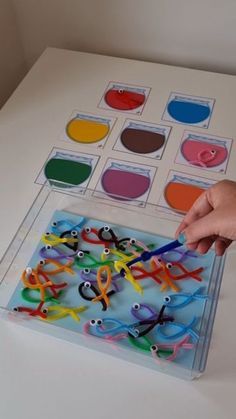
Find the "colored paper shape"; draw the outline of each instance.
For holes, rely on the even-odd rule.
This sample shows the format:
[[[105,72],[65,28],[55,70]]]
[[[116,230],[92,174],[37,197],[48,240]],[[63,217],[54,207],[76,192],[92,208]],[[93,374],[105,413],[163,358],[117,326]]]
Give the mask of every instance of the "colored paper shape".
[[[72,140],[81,143],[93,143],[98,142],[102,140],[106,137],[109,132],[109,126],[110,125],[94,121],[87,120],[75,118],[68,122],[66,129],[67,136]]]
[[[165,186],[164,196],[166,201],[170,207],[178,211],[183,212],[187,212],[192,206],[195,201],[205,190],[205,189],[196,186],[191,184],[186,184],[175,182],[170,182]]]
[[[136,199],[140,197],[147,192],[150,186],[150,180],[149,176],[144,175],[124,170],[118,170],[111,167],[106,170],[103,174],[101,179],[101,183],[104,190],[107,194],[113,198],[121,200],[131,200]]]
[[[168,112],[171,117],[177,121],[188,124],[194,124],[199,123],[205,120],[209,117],[210,113],[210,107],[207,105],[203,105],[199,103],[192,102],[181,100],[175,99],[170,101],[167,107]]]
[[[183,143],[181,147],[181,152],[184,158],[188,161],[195,165],[201,165],[197,163],[201,160],[201,152],[202,154],[202,159],[206,167],[214,167],[219,165],[223,163],[227,159],[228,153],[227,148],[223,146],[216,144],[211,144],[208,142],[201,141],[197,141],[192,139],[186,139]],[[210,156],[209,161],[207,161],[208,153]],[[209,154],[214,151],[213,157]],[[203,158],[205,153],[205,159]],[[200,158],[198,157],[200,153]]]
[[[160,149],[164,145],[165,139],[165,135],[158,133],[146,130],[129,128],[125,128],[120,137],[121,142],[125,148],[133,152],[141,154],[145,154],[154,152]]]
[[[81,184],[88,179],[91,174],[92,168],[90,165],[84,163],[71,160],[52,158],[47,163],[44,169],[45,177],[49,180],[50,184],[56,186],[65,187],[69,187],[76,186]]]
[[[107,105],[111,107],[112,108],[119,110],[132,110],[137,108],[144,104],[145,100],[145,95],[140,93],[135,92],[121,89],[117,90],[118,89],[109,89],[105,94],[104,99]]]

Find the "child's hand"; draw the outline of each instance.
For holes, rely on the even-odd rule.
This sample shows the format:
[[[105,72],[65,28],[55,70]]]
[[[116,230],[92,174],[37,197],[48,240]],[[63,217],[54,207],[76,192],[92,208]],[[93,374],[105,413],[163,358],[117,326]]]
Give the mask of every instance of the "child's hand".
[[[195,202],[192,207],[186,215],[176,232],[176,237],[178,237],[180,233],[184,233],[185,239],[185,242],[190,250],[196,250],[201,253],[206,253],[214,242],[216,254],[220,256],[223,255],[226,249],[236,237],[236,182],[225,180],[214,185],[201,195]]]

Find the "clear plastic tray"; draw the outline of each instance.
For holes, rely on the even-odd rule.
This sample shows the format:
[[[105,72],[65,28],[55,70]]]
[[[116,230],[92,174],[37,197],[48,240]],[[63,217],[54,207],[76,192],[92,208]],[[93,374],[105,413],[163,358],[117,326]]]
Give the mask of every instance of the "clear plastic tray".
[[[78,284],[82,282],[80,269],[75,269],[75,274],[71,283],[72,290],[68,294],[63,305],[74,306],[87,305],[87,311],[80,314],[81,319],[79,323],[74,322],[72,318],[68,318],[52,322],[46,322],[32,316],[14,311],[13,307],[23,304],[20,295],[22,284],[20,279],[23,271],[37,262],[39,247],[44,245],[40,241],[42,236],[50,227],[52,221],[64,218],[69,218],[76,222],[81,216],[86,218],[86,224],[99,228],[104,225],[110,225],[119,236],[135,237],[147,244],[151,242],[158,246],[173,239],[179,220],[179,215],[164,213],[160,207],[148,205],[144,208],[133,206],[115,199],[110,201],[94,197],[93,191],[87,190],[82,196],[44,186],[28,213],[3,258],[0,265],[0,314],[4,318],[43,332],[125,360],[134,363],[183,378],[190,379],[200,376],[205,369],[221,282],[224,265],[224,258],[216,257],[213,251],[202,257],[187,257],[183,264],[189,270],[194,269],[200,266],[204,267],[201,283],[190,277],[177,282],[181,292],[193,293],[200,287],[204,287],[204,294],[209,297],[201,300],[194,300],[181,309],[168,311],[168,305],[165,314],[174,316],[176,323],[189,324],[194,316],[198,319],[195,327],[200,338],[194,339],[190,333],[189,338],[194,347],[190,350],[181,348],[174,360],[170,361],[157,357],[149,351],[142,350],[130,344],[125,339],[117,340],[110,340],[84,333],[82,325],[92,319],[111,317],[126,323],[134,323],[130,310],[132,304],[136,302],[148,304],[159,312],[163,302],[163,296],[175,294],[172,290],[166,289],[164,293],[160,291],[160,286],[150,278],[139,282],[144,291],[143,295],[138,294],[129,282],[121,279],[122,290],[110,298],[111,304],[107,311],[102,311],[100,303],[90,303],[82,300],[78,292]],[[151,343],[159,345],[171,344],[181,339],[165,339],[157,334],[162,326],[158,325],[151,335]],[[102,251],[101,246],[96,246],[96,258]],[[181,338],[189,334],[188,329]],[[65,272],[59,278],[64,278]]]

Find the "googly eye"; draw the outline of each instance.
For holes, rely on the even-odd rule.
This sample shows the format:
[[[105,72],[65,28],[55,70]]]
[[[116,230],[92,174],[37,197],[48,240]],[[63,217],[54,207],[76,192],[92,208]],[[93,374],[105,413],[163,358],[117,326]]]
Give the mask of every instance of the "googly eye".
[[[90,227],[86,227],[85,230],[86,233],[90,233],[91,232],[91,228]]]
[[[171,301],[171,297],[167,295],[168,296],[165,296],[163,297],[163,301],[166,303],[170,303]]]
[[[46,250],[48,250],[52,249],[52,245],[47,245],[46,248]]]
[[[111,231],[110,230],[110,227],[107,225],[104,226],[104,231],[107,232]]]
[[[78,236],[78,232],[76,230],[72,230],[71,232],[71,236],[76,237]]]
[[[26,270],[25,270],[27,275],[31,275],[32,273],[32,268],[31,267],[27,267]]]
[[[46,232],[45,235],[46,236],[50,236],[51,233],[50,232]]]
[[[83,251],[79,251],[77,254],[77,255],[79,258],[83,258],[84,256],[84,252]]]
[[[96,325],[98,326],[102,325],[103,322],[102,319],[96,319]]]
[[[18,307],[14,307],[13,310],[13,311],[18,312],[19,312],[19,311]]]
[[[110,254],[110,250],[107,248],[106,247],[103,251],[103,252],[105,255],[109,255]]]
[[[88,289],[89,288],[91,288],[91,283],[88,281],[87,280],[84,284],[84,287]]]
[[[90,269],[89,268],[85,268],[83,271],[83,273],[87,275],[88,274],[90,273]]]
[[[126,243],[125,245],[121,244],[119,246],[119,250],[124,251],[126,250]]]
[[[123,94],[124,92],[124,90],[123,89],[119,89],[118,92],[119,94]]]
[[[138,329],[134,329],[133,331],[133,335],[134,337],[138,337],[139,335],[139,330]]]
[[[213,155],[217,154],[216,153],[216,150],[213,149],[209,152]]]
[[[52,222],[52,226],[55,227],[57,226],[57,222],[53,221],[55,222]]]
[[[151,345],[150,349],[152,353],[153,352],[157,352],[158,350],[158,346],[156,345]]]
[[[133,309],[135,310],[139,310],[140,308],[140,304],[138,303],[134,303],[132,306]]]
[[[131,245],[134,245],[136,243],[136,239],[135,238],[131,238],[129,242],[130,242]]]
[[[43,314],[47,314],[48,313],[48,309],[46,308],[45,307],[42,311]]]
[[[91,326],[95,326],[96,324],[96,320],[92,319],[91,319],[89,323]]]
[[[44,259],[41,259],[39,262],[40,265],[45,265],[45,263],[46,263]]]
[[[173,263],[167,263],[166,266],[168,269],[171,269],[173,265],[171,264]]]

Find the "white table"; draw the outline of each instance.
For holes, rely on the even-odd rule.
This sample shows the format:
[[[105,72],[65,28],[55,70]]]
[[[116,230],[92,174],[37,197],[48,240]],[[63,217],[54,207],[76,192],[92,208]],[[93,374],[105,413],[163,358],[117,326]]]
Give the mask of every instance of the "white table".
[[[227,419],[235,417],[236,380],[235,289],[235,250],[231,249],[228,257],[206,373],[198,381],[186,382],[84,349],[75,345],[46,336],[4,321],[0,320],[0,415],[1,419],[81,418],[141,418],[150,419],[154,417],[182,419],[192,418]],[[214,123],[212,129],[222,135],[232,137],[236,132],[235,112],[236,92],[236,81],[234,77],[159,65],[54,49],[47,49],[2,110],[0,116],[0,177],[1,181],[0,226],[0,256],[3,254],[40,188],[34,181],[53,146],[72,149],[59,141],[59,135],[69,114],[83,102],[83,111],[99,113],[96,107],[102,93],[110,79],[131,83],[135,80],[137,84],[153,86],[160,98],[158,112],[165,107],[167,83],[169,92],[176,90],[196,95],[220,98],[219,114]],[[228,174],[233,176],[236,159],[236,150],[234,147]],[[166,84],[157,85],[159,76],[166,80]],[[154,112],[150,106],[148,118],[154,119]],[[94,95],[86,95],[86,83]]]

